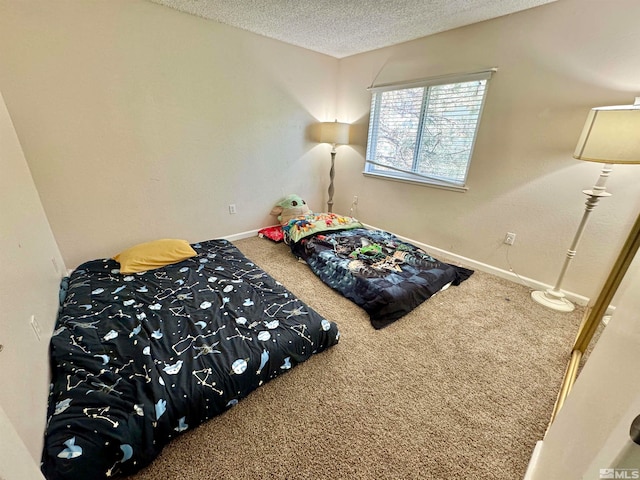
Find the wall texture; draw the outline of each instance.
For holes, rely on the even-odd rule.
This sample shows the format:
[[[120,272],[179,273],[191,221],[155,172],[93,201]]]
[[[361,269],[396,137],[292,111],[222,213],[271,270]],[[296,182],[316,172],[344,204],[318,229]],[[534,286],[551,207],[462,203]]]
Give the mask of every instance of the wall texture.
[[[279,197],[295,191],[314,204],[321,204],[328,180],[329,146],[316,144],[309,137],[309,127],[317,121],[333,120],[338,60],[141,0],[0,2],[0,7],[0,43],[3,53],[0,65],[0,83],[53,230],[68,266],[73,267],[89,259],[109,256],[134,243],[164,237],[184,238],[192,242],[246,231],[276,222],[268,214]],[[230,216],[227,205],[236,204],[238,213]]]
[[[39,469],[39,463],[30,454],[26,448],[23,441],[17,433],[12,422],[7,417],[1,405],[0,406],[0,478],[4,480],[41,480],[44,478]]]
[[[251,230],[274,222],[267,212],[276,199],[289,192],[300,192],[316,210],[325,207],[329,146],[314,144],[308,132],[314,121],[337,119],[354,122],[352,146],[339,147],[336,169],[336,212],[348,212],[353,194],[359,196],[358,216],[364,221],[454,253],[552,285],[582,214],[585,197],[579,192],[594,185],[600,166],[574,160],[571,156],[589,108],[600,105],[631,103],[638,91],[639,62],[632,62],[640,35],[632,21],[640,7],[634,0],[596,1],[564,0],[512,15],[341,60],[328,57],[143,1],[58,2],[0,0],[0,43],[3,47],[0,83],[53,230],[67,264],[72,267],[89,258],[108,256],[133,243],[170,235],[194,241]],[[365,88],[370,85],[494,67],[500,68],[491,83],[465,194],[362,177],[370,95]],[[586,297],[594,295],[640,203],[639,168],[618,166],[608,184],[615,197],[603,201],[594,213],[563,287]],[[501,243],[507,230],[517,234],[516,244],[509,249]],[[238,214],[230,216],[227,207],[236,203]]]
[[[0,356],[0,411],[0,423],[3,427],[0,442],[9,441],[5,428],[4,418],[8,418],[35,462],[39,462],[43,440],[49,380],[48,361],[48,340],[53,329],[57,311],[59,282],[64,272],[64,265],[52,233],[4,102],[0,93],[0,189],[0,264],[3,270],[0,279],[0,304],[2,308],[2,317],[0,321],[0,342],[3,346]],[[42,329],[41,341],[38,340],[30,324],[31,315],[35,316]],[[2,451],[22,452],[18,445],[0,445]]]
[[[341,59],[338,83],[339,117],[355,124],[357,146],[340,147],[336,178],[336,203],[339,210],[348,209],[353,195],[359,195],[358,216],[363,221],[471,259],[517,273],[553,285],[584,210],[585,196],[580,192],[595,185],[601,166],[571,158],[590,107],[632,103],[640,91],[640,64],[636,46],[640,43],[640,32],[633,23],[640,13],[640,4],[633,0],[561,0],[544,6],[391,47]],[[363,170],[370,97],[367,86],[455,73],[480,71],[492,67],[499,69],[491,81],[468,179],[469,192],[461,193],[364,177]],[[640,207],[640,166],[616,166],[608,184],[613,197],[602,201],[593,213],[563,287],[588,297],[596,293]],[[516,245],[508,247],[502,243],[506,232],[517,233]]]
[[[195,241],[232,234],[275,223],[268,213],[279,197],[295,191],[320,205],[328,183],[329,147],[312,142],[310,126],[317,121],[333,119],[338,60],[142,1],[120,0],[81,2],[66,0],[58,2],[0,0],[0,88],[5,100],[0,102],[0,258],[4,274],[0,283],[1,322],[0,406],[38,466],[42,447],[48,389],[47,346],[55,319],[60,273],[89,259],[109,256],[134,243],[162,237],[177,237]],[[38,342],[28,322],[34,313],[42,326],[43,338]],[[230,216],[227,206],[236,203],[238,214]]]
[[[356,214],[364,221],[454,253],[548,283],[554,281],[583,210],[584,196],[579,192],[594,185],[600,166],[576,161],[571,156],[589,108],[600,105],[631,103],[640,92],[639,31],[635,25],[640,6],[635,0],[561,0],[542,7],[388,48],[338,60],[140,0],[28,1],[0,0],[0,86],[7,108],[0,108],[2,174],[0,178],[2,264],[8,274],[0,285],[0,299],[6,314],[0,324],[2,373],[0,404],[34,458],[39,456],[46,398],[46,342],[36,342],[27,320],[36,313],[45,333],[52,331],[59,275],[50,258],[63,265],[56,241],[69,268],[89,259],[111,255],[134,243],[167,236],[196,241],[251,230],[275,222],[268,214],[277,198],[292,191],[304,195],[315,210],[325,207],[330,147],[316,144],[309,133],[314,122],[337,119],[354,123],[351,146],[339,147],[336,168],[336,212],[348,212],[353,194],[360,196]],[[488,68],[499,67],[490,87],[466,194],[362,177],[371,85]],[[595,294],[640,206],[640,167],[616,167],[608,188],[615,194],[595,210],[564,287],[588,297]],[[508,249],[501,243],[506,231],[517,232],[516,244]],[[226,206],[236,203],[238,214],[230,216]]]

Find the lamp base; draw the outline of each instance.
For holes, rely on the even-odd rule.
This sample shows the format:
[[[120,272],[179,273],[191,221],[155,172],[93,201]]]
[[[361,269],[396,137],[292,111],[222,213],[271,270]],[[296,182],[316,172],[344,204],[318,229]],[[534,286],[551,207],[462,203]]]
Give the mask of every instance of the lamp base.
[[[535,291],[531,292],[531,296],[534,301],[548,308],[562,312],[572,312],[576,307],[568,300],[564,296],[561,292],[555,292],[551,290],[545,291]]]

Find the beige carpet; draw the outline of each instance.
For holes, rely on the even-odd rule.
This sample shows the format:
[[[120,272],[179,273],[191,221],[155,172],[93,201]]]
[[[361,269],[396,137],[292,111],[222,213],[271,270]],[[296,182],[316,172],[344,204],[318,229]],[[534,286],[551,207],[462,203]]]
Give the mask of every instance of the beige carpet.
[[[340,343],[258,389],[232,409],[174,440],[154,463],[130,479],[188,479],[521,479],[536,441],[544,434],[583,310],[579,308],[571,314],[553,312],[532,302],[527,288],[478,271],[469,280],[436,295],[406,317],[379,331],[371,328],[366,313],[322,283],[304,264],[296,261],[286,246],[255,237],[235,242],[246,255],[329,320],[337,321],[342,334]]]

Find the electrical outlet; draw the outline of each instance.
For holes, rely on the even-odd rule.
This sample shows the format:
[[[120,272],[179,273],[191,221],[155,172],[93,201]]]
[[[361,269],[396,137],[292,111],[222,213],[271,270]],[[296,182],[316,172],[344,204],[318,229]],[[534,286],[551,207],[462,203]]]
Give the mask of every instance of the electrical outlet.
[[[229,210],[229,214],[235,214],[237,213],[236,206],[235,204],[231,204],[228,206]]]
[[[356,195],[354,195],[352,203],[354,204],[352,205],[358,205],[358,196]]]
[[[35,315],[31,315],[30,323],[38,340],[39,342],[41,338],[41,328],[38,321],[36,319]]]
[[[505,236],[504,243],[508,245],[513,245],[515,241],[516,235],[515,233],[507,232]]]

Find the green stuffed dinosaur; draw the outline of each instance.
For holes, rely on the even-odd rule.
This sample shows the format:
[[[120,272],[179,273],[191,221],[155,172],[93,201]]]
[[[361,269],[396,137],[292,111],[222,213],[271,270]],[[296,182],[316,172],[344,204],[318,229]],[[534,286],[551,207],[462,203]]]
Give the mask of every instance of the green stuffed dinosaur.
[[[276,216],[281,225],[286,225],[291,219],[312,213],[304,200],[299,196],[295,194],[290,194],[280,201],[276,205],[271,211],[270,214]]]

